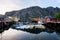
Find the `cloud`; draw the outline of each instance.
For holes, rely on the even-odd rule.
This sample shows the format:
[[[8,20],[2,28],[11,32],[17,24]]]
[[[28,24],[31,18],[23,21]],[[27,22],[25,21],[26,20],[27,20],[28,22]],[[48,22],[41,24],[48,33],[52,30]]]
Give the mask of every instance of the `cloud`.
[[[18,0],[17,1],[15,0],[0,0],[0,14],[3,14],[7,11],[17,10],[22,8],[22,5],[18,6],[20,5],[17,5],[18,1],[17,3]]]
[[[56,2],[60,3],[60,0],[56,0]]]
[[[17,10],[25,8],[32,6],[36,6],[45,7],[51,6],[56,7],[60,7],[60,0],[0,0],[0,14],[3,14],[8,11]]]

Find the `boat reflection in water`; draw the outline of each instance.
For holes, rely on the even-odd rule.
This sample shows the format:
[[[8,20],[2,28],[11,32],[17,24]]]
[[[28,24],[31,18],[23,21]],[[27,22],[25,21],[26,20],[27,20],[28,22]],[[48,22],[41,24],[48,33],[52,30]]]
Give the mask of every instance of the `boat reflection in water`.
[[[9,29],[4,31],[3,33],[2,31],[2,40],[60,40],[60,33],[59,35],[60,32],[58,31],[53,30],[46,28],[37,28],[34,26],[30,28],[26,26],[28,28],[23,28],[17,27],[13,26],[15,27],[10,27]],[[1,38],[0,37],[0,39],[1,39]]]

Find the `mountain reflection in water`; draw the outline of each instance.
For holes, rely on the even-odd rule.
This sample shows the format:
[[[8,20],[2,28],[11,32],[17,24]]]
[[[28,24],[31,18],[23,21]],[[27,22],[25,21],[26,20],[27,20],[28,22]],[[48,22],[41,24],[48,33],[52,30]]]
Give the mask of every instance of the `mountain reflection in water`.
[[[52,30],[47,28],[46,29],[41,29],[41,28],[33,28],[33,29],[29,29],[29,28],[28,29],[18,29],[14,27],[10,27],[8,30],[4,30],[4,32],[2,33],[2,40],[60,40],[60,32],[59,31]],[[1,40],[1,36],[0,36],[0,40]],[[1,35],[1,34],[0,34]]]
[[[38,34],[35,34],[24,32],[20,30],[18,31],[13,29],[9,29],[9,30],[3,32],[2,36],[2,40],[58,40],[59,38],[59,36],[54,32],[52,33],[42,32]]]

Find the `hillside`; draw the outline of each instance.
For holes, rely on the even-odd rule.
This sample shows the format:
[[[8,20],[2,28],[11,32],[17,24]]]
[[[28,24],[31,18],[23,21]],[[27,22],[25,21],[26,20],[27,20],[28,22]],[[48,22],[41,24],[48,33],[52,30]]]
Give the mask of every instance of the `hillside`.
[[[23,18],[22,19],[22,21],[28,21],[30,19],[28,18],[38,17],[42,17],[49,16],[53,16],[55,13],[60,12],[60,8],[57,7],[55,8],[52,7],[42,8],[38,6],[35,6],[31,7],[20,10],[8,12],[5,13],[5,15],[10,16],[15,16]]]

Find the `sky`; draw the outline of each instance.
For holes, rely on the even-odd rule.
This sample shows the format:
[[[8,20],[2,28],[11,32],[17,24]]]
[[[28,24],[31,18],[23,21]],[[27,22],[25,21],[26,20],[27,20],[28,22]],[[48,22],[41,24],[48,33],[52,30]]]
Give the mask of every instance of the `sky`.
[[[39,6],[43,8],[49,7],[50,6],[55,7],[59,7],[60,9],[60,0],[0,0],[0,14],[5,14],[5,12],[7,12],[15,10],[20,10],[28,7],[35,6]]]

